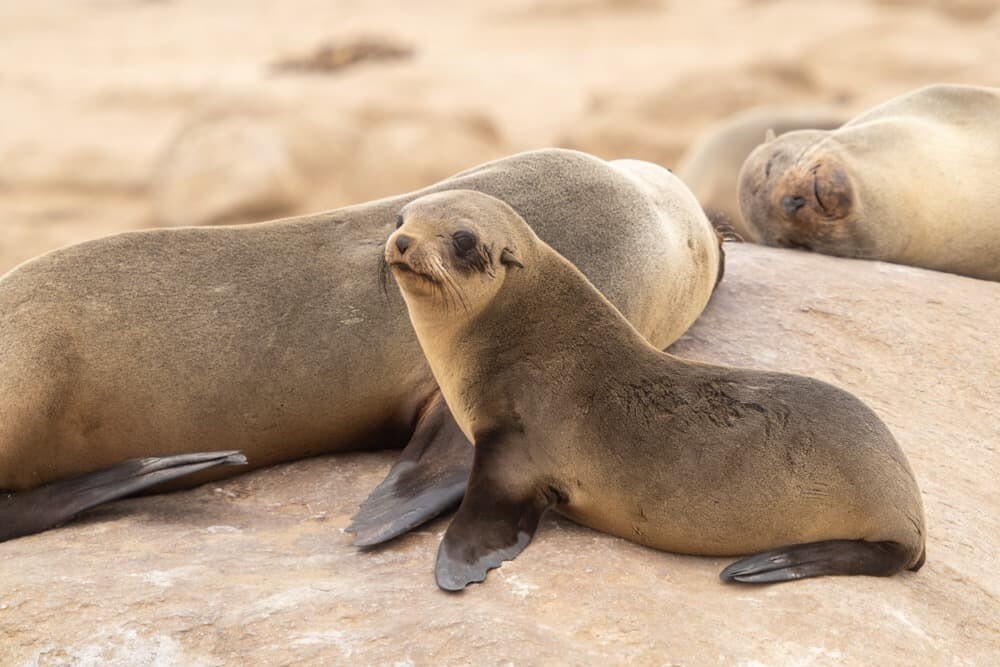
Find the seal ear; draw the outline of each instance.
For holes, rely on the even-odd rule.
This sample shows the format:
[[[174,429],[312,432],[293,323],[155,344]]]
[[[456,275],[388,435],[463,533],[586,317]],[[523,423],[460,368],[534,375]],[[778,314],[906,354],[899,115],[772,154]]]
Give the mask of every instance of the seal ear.
[[[777,137],[773,129],[770,128],[765,131],[764,143],[768,143],[772,141]]]
[[[515,250],[508,247],[504,247],[500,256],[500,260],[502,264],[513,265],[517,266],[520,268],[524,268],[524,266],[519,259]]]

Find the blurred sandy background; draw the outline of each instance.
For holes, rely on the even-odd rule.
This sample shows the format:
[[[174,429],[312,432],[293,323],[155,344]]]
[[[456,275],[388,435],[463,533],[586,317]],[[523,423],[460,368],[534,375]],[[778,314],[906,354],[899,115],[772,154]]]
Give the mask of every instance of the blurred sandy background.
[[[552,145],[575,147],[606,157],[641,157],[672,167],[687,146],[711,123],[742,108],[768,103],[842,103],[853,112],[920,85],[940,81],[1000,85],[1000,3],[981,0],[854,0],[814,2],[751,0],[478,0],[467,2],[380,0],[78,0],[2,1],[0,17],[0,272],[53,247],[116,231],[153,226],[255,220],[340,206],[422,186],[471,165],[524,149]]]

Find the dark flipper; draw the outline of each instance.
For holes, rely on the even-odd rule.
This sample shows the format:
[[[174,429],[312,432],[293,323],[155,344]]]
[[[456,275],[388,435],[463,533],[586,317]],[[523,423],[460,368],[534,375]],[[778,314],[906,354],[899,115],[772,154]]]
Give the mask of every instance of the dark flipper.
[[[911,561],[911,552],[900,544],[893,542],[873,542],[857,540],[832,540],[790,546],[753,555],[738,561],[725,568],[720,574],[721,580],[745,583],[772,583],[828,575],[853,575],[890,576],[904,569]]]
[[[725,241],[741,243],[745,241],[741,235],[736,230],[727,214],[714,209],[705,209],[704,211],[719,238],[720,244]]]
[[[103,503],[130,495],[160,483],[220,465],[246,465],[246,458],[239,451],[223,451],[130,460],[101,470],[58,481],[27,491],[0,498],[0,541],[37,533],[64,523],[78,514]]]
[[[469,584],[483,581],[489,570],[500,566],[504,561],[514,559],[529,543],[545,510],[553,505],[557,499],[555,494],[531,485],[530,481],[515,479],[516,466],[504,466],[503,459],[512,455],[517,457],[516,448],[508,447],[511,443],[504,443],[492,453],[483,450],[490,448],[477,439],[475,459],[466,495],[443,539],[436,558],[435,573],[438,586],[447,591],[459,591]]]
[[[354,544],[360,546],[373,546],[397,537],[458,505],[464,495],[473,457],[473,449],[455,421],[439,393],[417,424],[414,434],[387,476],[372,492],[360,507],[347,531],[355,534]]]
[[[709,220],[717,236],[719,251],[719,261],[715,285],[717,287],[724,277],[725,271],[725,255],[724,242],[738,242],[742,243],[744,240],[733,226],[725,213],[712,209],[705,209],[705,213]]]

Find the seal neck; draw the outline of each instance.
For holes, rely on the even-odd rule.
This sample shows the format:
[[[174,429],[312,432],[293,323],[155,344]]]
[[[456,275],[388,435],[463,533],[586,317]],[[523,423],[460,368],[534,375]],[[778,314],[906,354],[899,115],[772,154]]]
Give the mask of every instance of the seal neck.
[[[582,387],[599,387],[610,381],[628,378],[652,364],[671,359],[649,344],[605,297],[571,264],[553,250],[522,268],[508,271],[500,291],[479,313],[457,325],[439,324],[432,330],[415,325],[429,363],[448,404],[467,437],[474,441],[474,433],[490,427],[483,417],[545,413],[549,398],[575,393]]]

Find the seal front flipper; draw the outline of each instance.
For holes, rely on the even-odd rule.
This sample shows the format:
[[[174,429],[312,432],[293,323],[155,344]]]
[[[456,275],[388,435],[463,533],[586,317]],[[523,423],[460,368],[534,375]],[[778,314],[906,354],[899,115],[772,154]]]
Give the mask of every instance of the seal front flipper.
[[[464,495],[473,459],[473,448],[456,423],[442,397],[437,393],[428,409],[418,422],[414,434],[386,477],[363,502],[346,531],[354,534],[354,545],[365,547],[380,544],[399,536],[457,506]]]
[[[0,542],[40,532],[64,523],[79,513],[103,503],[130,495],[158,484],[219,465],[244,465],[248,461],[239,451],[221,451],[129,460],[101,470],[58,481],[24,492],[13,494],[0,501]]]
[[[557,503],[558,494],[545,487],[512,479],[511,467],[505,466],[498,459],[513,454],[496,443],[485,444],[477,437],[475,460],[465,497],[442,541],[436,558],[435,575],[438,586],[446,591],[459,591],[469,584],[483,581],[490,569],[497,568],[505,561],[514,559],[529,543],[545,510]]]
[[[857,540],[831,540],[790,546],[757,554],[737,561],[724,569],[720,574],[721,580],[742,583],[773,583],[827,575],[855,575],[890,576],[904,569],[911,560],[911,552],[901,544],[886,541],[876,542]],[[916,569],[923,563],[922,558],[912,569]]]

